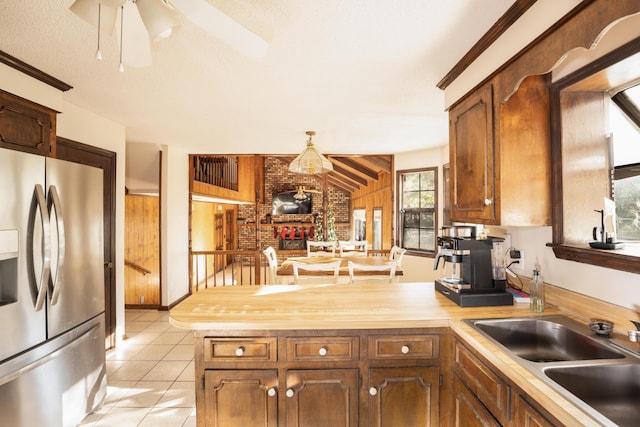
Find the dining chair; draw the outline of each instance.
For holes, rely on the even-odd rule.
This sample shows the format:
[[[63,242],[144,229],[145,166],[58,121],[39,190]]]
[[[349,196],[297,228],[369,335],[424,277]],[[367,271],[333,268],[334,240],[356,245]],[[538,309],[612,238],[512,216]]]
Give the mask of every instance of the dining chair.
[[[378,265],[364,264],[358,263],[353,261],[349,261],[348,264],[350,280],[350,283],[354,283],[356,280],[365,281],[384,281],[390,283],[394,282],[397,265],[396,261],[388,261],[383,264]],[[376,272],[381,274],[358,274],[358,271],[367,272]],[[383,273],[388,271],[388,275]]]
[[[272,246],[268,246],[263,252],[268,260],[268,264],[269,270],[268,268],[269,275],[268,280],[266,284],[277,284],[278,282],[276,272],[277,272],[278,264],[277,255],[275,250]]]
[[[325,241],[311,241],[307,240],[307,257],[320,256],[330,256],[335,257],[336,251],[337,242]]]
[[[292,262],[294,278],[294,284],[300,284],[304,281],[312,280],[316,283],[318,283],[318,277],[321,277],[323,283],[328,283],[331,277],[328,273],[333,272],[332,280],[334,284],[338,283],[341,260],[324,263],[308,263],[296,261]],[[299,273],[300,269],[308,273],[301,276]]]
[[[364,240],[357,241],[353,240],[351,241],[339,241],[339,246],[340,256],[368,256],[368,241]]]
[[[398,267],[401,267],[402,259],[405,253],[406,253],[406,249],[399,247],[394,245],[391,249],[389,255],[389,260],[391,261],[395,261]]]

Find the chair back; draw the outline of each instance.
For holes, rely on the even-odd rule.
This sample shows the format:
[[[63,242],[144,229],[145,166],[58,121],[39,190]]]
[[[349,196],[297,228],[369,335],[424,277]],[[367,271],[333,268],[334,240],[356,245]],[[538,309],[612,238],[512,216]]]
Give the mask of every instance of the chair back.
[[[269,246],[263,252],[266,257],[268,261],[269,271],[268,284],[277,284],[277,274],[276,276],[278,264],[276,251],[273,247]]]
[[[397,264],[395,261],[389,261],[379,265],[363,264],[352,261],[348,262],[350,281],[353,284],[356,280],[367,281],[378,281],[382,279],[387,282],[391,283],[394,281]],[[358,275],[356,271],[371,272],[381,273],[379,274],[375,274]],[[383,273],[388,272],[388,275]]]
[[[307,257],[318,256],[330,256],[335,257],[336,253],[336,249],[337,243],[328,241],[311,241],[307,240]]]
[[[321,277],[326,280],[327,283],[332,282],[338,284],[340,264],[342,263],[338,260],[333,262],[321,263],[308,263],[296,261],[292,262],[294,278],[294,284],[300,284],[301,281],[300,272],[302,270],[308,273],[301,278],[304,279],[311,277]]]
[[[390,261],[394,261],[396,262],[398,267],[401,267],[402,259],[405,253],[406,253],[406,249],[397,246],[393,246],[390,251],[389,255],[389,259]]]
[[[359,241],[339,241],[339,246],[340,256],[368,256],[368,241],[364,240]]]

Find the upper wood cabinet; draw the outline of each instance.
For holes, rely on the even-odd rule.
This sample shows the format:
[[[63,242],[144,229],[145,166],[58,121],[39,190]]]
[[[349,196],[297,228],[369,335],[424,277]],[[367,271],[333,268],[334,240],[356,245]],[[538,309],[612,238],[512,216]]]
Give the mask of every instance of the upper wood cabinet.
[[[56,116],[57,112],[48,108],[23,99],[0,90],[0,147],[47,156],[55,156],[56,122]]]
[[[525,79],[516,92],[502,103],[493,94],[500,88],[501,76],[499,75],[470,94],[450,110],[450,153],[451,221],[510,226],[542,226],[551,224],[550,161],[549,81],[547,76],[532,76]]]

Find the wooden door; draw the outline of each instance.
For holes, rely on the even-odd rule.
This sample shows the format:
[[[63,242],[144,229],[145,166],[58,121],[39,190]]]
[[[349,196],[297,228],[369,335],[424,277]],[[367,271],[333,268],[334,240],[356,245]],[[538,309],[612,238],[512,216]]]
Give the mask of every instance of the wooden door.
[[[487,85],[475,92],[450,111],[450,171],[452,204],[451,209],[451,217],[452,221],[483,220],[489,222],[495,220],[494,146],[492,90],[492,85]]]
[[[359,418],[358,395],[358,371],[354,369],[344,369],[340,370],[291,370],[286,372],[286,385],[285,400],[287,427],[357,427]]]
[[[197,417],[197,427],[228,427],[249,426],[276,427],[278,414],[277,377],[277,370],[206,370],[205,375],[205,392],[204,417]]]
[[[369,370],[369,426],[375,427],[390,426],[418,427],[431,426],[439,426],[439,392],[440,382],[439,367],[406,367],[404,368],[374,368]]]

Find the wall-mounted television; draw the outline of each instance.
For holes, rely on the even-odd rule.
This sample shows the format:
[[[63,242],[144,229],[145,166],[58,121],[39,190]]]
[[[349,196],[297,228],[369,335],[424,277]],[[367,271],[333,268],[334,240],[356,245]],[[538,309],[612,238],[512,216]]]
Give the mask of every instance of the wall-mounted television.
[[[302,200],[295,199],[293,195],[297,192],[285,192],[281,193],[274,193],[272,196],[272,215],[291,214],[310,214],[312,210],[312,198],[311,194],[305,194],[307,195],[306,199]]]

